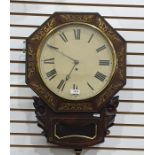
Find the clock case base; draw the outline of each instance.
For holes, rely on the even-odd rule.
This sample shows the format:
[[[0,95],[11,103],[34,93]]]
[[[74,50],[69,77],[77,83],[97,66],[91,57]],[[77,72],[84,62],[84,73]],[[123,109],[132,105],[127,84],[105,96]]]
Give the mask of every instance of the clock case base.
[[[48,142],[60,145],[65,147],[74,148],[76,152],[80,152],[82,148],[97,144],[104,141],[105,136],[109,134],[109,129],[114,123],[115,116],[117,111],[116,109],[119,103],[118,96],[116,96],[111,99],[104,107],[100,112],[96,113],[57,113],[50,109],[44,102],[41,98],[37,97],[33,97],[34,102],[35,112],[37,119],[38,126],[43,129],[43,133],[46,137]]]

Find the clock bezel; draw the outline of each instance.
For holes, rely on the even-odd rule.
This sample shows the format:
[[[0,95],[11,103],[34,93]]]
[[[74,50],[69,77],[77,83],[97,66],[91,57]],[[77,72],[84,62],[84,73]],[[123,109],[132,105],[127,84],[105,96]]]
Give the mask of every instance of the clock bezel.
[[[28,38],[26,44],[27,48],[26,59],[26,82],[41,98],[46,104],[56,112],[96,112],[101,110],[101,109],[111,98],[113,96],[125,85],[126,81],[126,43],[124,39],[101,17],[98,13],[54,13],[45,23]],[[93,25],[100,29],[107,37],[111,42],[114,47],[116,52],[117,62],[115,70],[113,77],[110,82],[104,90],[94,97],[88,99],[82,100],[69,100],[59,97],[49,90],[46,86],[41,80],[37,70],[37,54],[40,44],[49,31],[60,25],[67,23],[71,23],[72,22],[81,22]]]
[[[57,26],[48,32],[44,37],[40,43],[39,48],[38,46],[37,56],[36,54],[37,58],[37,71],[40,77],[40,78],[47,88],[50,91],[57,96],[63,99],[68,100],[76,101],[80,101],[83,100],[81,101],[87,100],[91,98],[92,98],[100,93],[106,89],[106,88],[110,83],[114,75],[117,62],[116,52],[114,47],[110,40],[109,39],[100,29],[93,25],[87,23],[77,22],[70,22],[68,23],[62,24],[58,26]],[[109,77],[107,82],[106,83],[103,87],[102,90],[90,97],[82,99],[70,99],[60,96],[51,90],[49,88],[45,82],[44,81],[41,74],[43,73],[41,73],[40,64],[40,57],[42,50],[43,46],[45,45],[47,40],[48,40],[51,35],[52,37],[52,33],[55,33],[55,31],[62,30],[60,29],[66,26],[68,26],[69,25],[82,25],[92,27],[90,28],[94,29],[100,33],[105,39],[108,43],[112,51],[111,50],[112,56],[112,61],[113,59],[112,65],[113,63],[112,68],[112,70],[110,74],[110,77]]]

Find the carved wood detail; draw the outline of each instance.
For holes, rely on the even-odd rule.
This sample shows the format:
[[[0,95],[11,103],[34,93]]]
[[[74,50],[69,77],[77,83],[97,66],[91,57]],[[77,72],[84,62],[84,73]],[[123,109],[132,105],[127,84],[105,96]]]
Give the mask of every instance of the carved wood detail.
[[[47,106],[44,102],[44,101],[37,97],[33,97],[36,117],[38,121],[38,126],[43,129],[43,133],[46,137],[48,142],[61,145],[66,147],[79,148],[87,147],[104,141],[105,136],[110,133],[109,128],[114,125],[114,120],[116,115],[117,109],[119,103],[118,98],[118,96],[112,98],[100,112],[96,113],[82,113],[78,114],[74,113],[56,113]],[[76,125],[77,127],[81,125],[84,126],[88,124],[95,123],[97,126],[97,130],[96,137],[93,139],[88,139],[84,137],[79,137],[73,136],[71,137],[69,136],[63,139],[59,139],[55,134],[54,129],[55,131],[55,125],[59,123],[68,125],[70,130],[74,130],[71,128]],[[66,130],[62,131],[65,135]],[[81,116],[81,117],[78,116],[82,115]]]

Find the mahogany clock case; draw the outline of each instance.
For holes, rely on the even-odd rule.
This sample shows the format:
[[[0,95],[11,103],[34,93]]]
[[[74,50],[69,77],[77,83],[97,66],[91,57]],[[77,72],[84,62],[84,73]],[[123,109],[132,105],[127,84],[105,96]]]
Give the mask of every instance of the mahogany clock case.
[[[116,113],[116,109],[119,102],[119,98],[113,96],[126,84],[126,42],[98,13],[78,13],[56,12],[31,35],[26,41],[27,50],[26,55],[26,82],[39,97],[33,97],[36,116],[38,121],[38,126],[43,129],[43,133],[46,137],[48,142],[64,146],[73,148],[79,151],[84,147],[87,147],[104,141],[104,137],[109,133],[109,128],[113,125]],[[109,39],[115,50],[116,58],[117,59],[116,64],[115,70],[112,78],[110,82],[103,91],[102,91],[94,97],[82,100],[75,100],[75,101],[62,98],[56,95],[46,87],[39,74],[39,71],[37,65],[39,48],[41,43],[50,31],[61,25],[74,22],[83,23],[91,25],[98,28]]]

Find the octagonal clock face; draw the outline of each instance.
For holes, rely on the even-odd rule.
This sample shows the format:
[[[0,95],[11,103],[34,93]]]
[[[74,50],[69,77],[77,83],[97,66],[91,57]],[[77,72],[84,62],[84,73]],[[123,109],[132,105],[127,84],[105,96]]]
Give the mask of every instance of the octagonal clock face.
[[[65,99],[72,100],[81,100],[90,98],[95,96],[105,89],[110,82],[113,76],[116,66],[116,59],[115,50],[110,41],[97,27],[88,24],[82,23],[78,23],[74,22],[59,26],[49,32],[44,39],[43,39],[39,48],[37,63],[40,76],[43,82],[49,90],[58,96]]]

